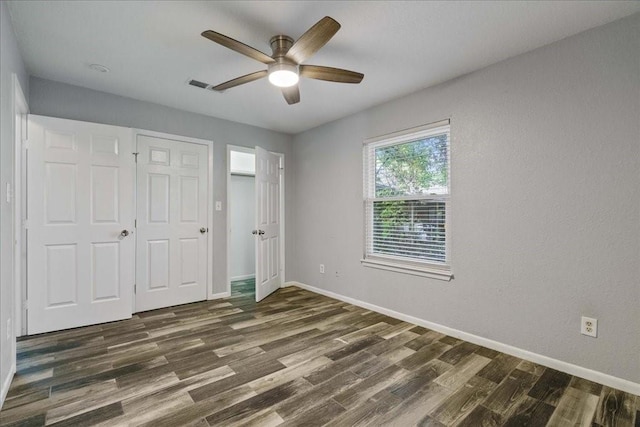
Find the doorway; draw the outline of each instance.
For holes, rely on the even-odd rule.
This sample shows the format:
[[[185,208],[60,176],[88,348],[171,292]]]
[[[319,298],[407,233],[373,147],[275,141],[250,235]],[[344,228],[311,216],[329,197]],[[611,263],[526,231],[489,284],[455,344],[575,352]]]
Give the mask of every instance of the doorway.
[[[252,148],[235,146],[227,146],[227,197],[228,231],[227,294],[231,296],[255,296],[256,301],[260,301],[281,286],[284,281],[284,155],[277,153],[270,153],[259,147]]]
[[[229,208],[230,214],[229,220],[230,228],[230,271],[231,295],[255,295],[255,261],[254,238],[250,231],[254,229],[255,217],[255,155],[251,149],[246,151],[230,151],[230,160]]]

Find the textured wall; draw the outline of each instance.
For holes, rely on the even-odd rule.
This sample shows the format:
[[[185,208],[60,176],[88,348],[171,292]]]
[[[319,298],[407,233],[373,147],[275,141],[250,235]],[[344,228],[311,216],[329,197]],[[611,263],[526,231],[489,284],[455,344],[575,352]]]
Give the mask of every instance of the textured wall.
[[[288,271],[293,262],[292,219],[293,169],[291,163],[291,136],[259,128],[205,116],[150,103],[70,85],[32,77],[30,81],[31,89],[29,100],[31,111],[34,114],[137,128],[209,140],[214,140],[214,165],[213,188],[214,200],[223,201],[223,210],[214,212],[213,246],[213,293],[226,292],[227,247],[228,225],[226,204],[227,196],[226,173],[226,145],[231,145],[251,147],[258,145],[270,151],[283,153],[285,157],[285,210],[286,266]],[[290,273],[285,270],[285,277],[290,277]]]
[[[588,31],[456,79],[295,136],[293,159],[297,169],[295,194],[296,240],[296,280],[316,287],[635,382],[640,382],[640,79],[640,14]],[[447,282],[363,267],[362,141],[366,138],[445,119],[451,118],[451,154],[452,174],[451,263],[455,279]],[[599,338],[593,339],[579,335],[580,315],[599,318]],[[317,265],[325,263],[326,273],[322,276]]]
[[[16,73],[26,97],[28,94],[28,77],[18,49],[9,14],[5,3],[0,1],[0,185],[2,196],[0,200],[0,387],[5,387],[14,358],[12,350],[15,339],[15,334],[7,338],[7,323],[10,317],[15,325],[15,319],[12,306],[14,298],[13,271],[13,230],[12,225],[13,205],[6,202],[5,195],[6,184],[11,183],[13,189],[13,147],[14,143],[13,134],[13,74]]]

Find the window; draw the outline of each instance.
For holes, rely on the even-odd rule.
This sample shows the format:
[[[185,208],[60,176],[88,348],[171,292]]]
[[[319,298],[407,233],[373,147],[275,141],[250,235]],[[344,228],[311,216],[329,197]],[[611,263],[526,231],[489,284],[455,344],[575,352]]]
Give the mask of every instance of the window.
[[[366,222],[364,265],[449,280],[451,276],[449,261],[449,238],[448,228],[450,189],[449,178],[449,120],[365,141],[364,152],[364,197]]]

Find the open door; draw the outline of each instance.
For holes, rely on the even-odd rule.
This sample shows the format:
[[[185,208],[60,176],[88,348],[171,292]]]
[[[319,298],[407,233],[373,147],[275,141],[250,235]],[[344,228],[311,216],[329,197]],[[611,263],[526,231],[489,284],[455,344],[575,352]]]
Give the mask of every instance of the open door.
[[[255,147],[255,165],[256,228],[253,232],[256,242],[256,301],[260,301],[281,287],[282,277],[280,270],[280,217],[280,157],[269,152],[259,147]]]

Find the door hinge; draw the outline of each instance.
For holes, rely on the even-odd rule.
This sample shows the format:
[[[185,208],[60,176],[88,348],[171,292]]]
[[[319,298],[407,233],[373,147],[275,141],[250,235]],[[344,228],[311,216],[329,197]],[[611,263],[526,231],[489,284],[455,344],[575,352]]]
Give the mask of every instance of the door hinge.
[[[134,219],[134,228],[137,228],[137,219]]]
[[[136,164],[137,162],[139,152],[134,152],[132,153],[134,156]]]
[[[133,286],[134,294],[138,293],[137,292],[137,286],[135,283]]]

